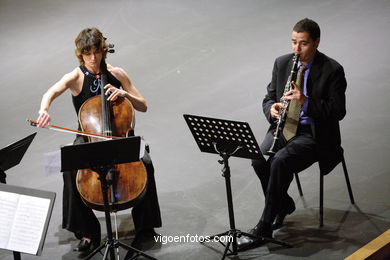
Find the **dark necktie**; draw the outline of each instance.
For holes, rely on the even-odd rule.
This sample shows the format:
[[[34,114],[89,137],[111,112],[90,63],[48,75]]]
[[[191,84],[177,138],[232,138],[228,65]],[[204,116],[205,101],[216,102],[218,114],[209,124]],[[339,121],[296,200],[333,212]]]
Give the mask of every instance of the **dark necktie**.
[[[301,105],[297,102],[298,101],[294,99],[290,101],[286,118],[286,121],[282,132],[285,139],[288,141],[296,135],[300,116],[301,109]],[[303,88],[303,83],[302,85],[304,73],[307,68],[305,65],[301,65],[299,68],[296,81],[297,86],[302,90]]]

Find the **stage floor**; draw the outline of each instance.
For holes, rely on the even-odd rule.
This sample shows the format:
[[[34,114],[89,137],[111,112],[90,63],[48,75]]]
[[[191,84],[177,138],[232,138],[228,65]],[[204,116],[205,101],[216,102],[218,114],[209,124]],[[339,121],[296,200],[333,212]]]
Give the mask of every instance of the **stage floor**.
[[[71,250],[77,242],[72,233],[61,228],[62,200],[62,175],[59,170],[59,147],[72,143],[75,136],[27,126],[26,118],[36,119],[42,94],[63,75],[78,66],[74,53],[74,39],[82,28],[97,26],[116,47],[116,52],[107,56],[107,62],[125,68],[134,84],[147,100],[149,108],[147,113],[137,113],[136,134],[144,137],[150,144],[164,226],[156,230],[165,240],[177,236],[191,237],[193,241],[149,243],[146,247],[146,252],[158,259],[220,259],[224,248],[216,242],[200,245],[193,238],[218,233],[229,230],[229,224],[225,185],[217,155],[200,152],[183,118],[183,113],[248,122],[256,136],[257,142],[261,142],[268,125],[261,111],[261,103],[271,76],[274,58],[291,52],[290,33],[295,22],[306,17],[316,20],[322,28],[321,44],[319,50],[340,62],[344,67],[348,83],[347,94],[347,115],[341,123],[342,143],[356,204],[350,204],[341,165],[325,178],[324,227],[319,228],[319,173],[317,163],[300,174],[304,197],[299,196],[295,182],[291,186],[289,192],[295,201],[297,210],[286,218],[286,225],[275,233],[275,238],[293,244],[294,248],[285,248],[271,244],[247,251],[228,259],[343,259],[390,228],[390,192],[389,79],[390,2],[386,0],[356,1],[259,1],[255,0],[145,1],[128,0],[104,1],[0,0],[0,27],[2,56],[0,66],[1,85],[0,148],[34,132],[38,133],[20,165],[6,172],[8,184],[56,192],[57,197],[41,257],[22,255],[22,259],[77,259],[82,257]],[[248,159],[232,158],[230,162],[236,227],[244,232],[253,227],[260,217],[264,204],[261,187]],[[67,92],[53,102],[50,112],[53,124],[73,128],[77,128],[76,115],[71,104],[71,94]],[[130,244],[134,235],[130,209],[118,213],[119,239]],[[13,260],[11,252],[0,250],[0,260]],[[104,214],[97,212],[105,236]]]

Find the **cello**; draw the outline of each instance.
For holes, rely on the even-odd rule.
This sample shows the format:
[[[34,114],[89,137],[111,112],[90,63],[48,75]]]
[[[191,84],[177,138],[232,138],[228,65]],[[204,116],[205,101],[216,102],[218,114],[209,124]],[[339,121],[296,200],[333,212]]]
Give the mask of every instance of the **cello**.
[[[119,97],[114,101],[108,101],[104,92],[104,87],[108,82],[108,73],[107,65],[103,56],[100,67],[101,69],[101,94],[88,99],[81,105],[78,115],[80,125],[83,132],[93,133],[106,136],[125,137],[129,136],[132,132],[134,128],[134,109],[131,103],[127,98]],[[108,197],[110,204],[110,211],[115,211],[127,209],[134,206],[143,196],[146,192],[147,180],[147,174],[146,169],[142,161],[113,165],[106,176],[107,181],[111,184],[108,188]],[[104,202],[98,173],[90,169],[81,169],[77,171],[76,181],[76,185],[81,198],[86,205],[95,210],[104,211]],[[87,142],[94,142],[99,141],[99,138],[89,134]],[[113,50],[108,51],[113,53]]]

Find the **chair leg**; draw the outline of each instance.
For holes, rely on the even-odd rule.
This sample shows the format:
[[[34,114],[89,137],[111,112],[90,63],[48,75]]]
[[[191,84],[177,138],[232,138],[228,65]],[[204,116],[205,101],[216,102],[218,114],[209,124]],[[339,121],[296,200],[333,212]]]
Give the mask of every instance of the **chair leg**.
[[[320,209],[319,207],[320,214],[319,212],[320,227],[323,227],[323,216],[324,210],[323,206],[324,198],[323,191],[324,193],[324,175],[320,173]],[[355,204],[355,203],[350,182],[348,173],[344,157],[343,155],[342,160],[342,165],[346,181],[351,204]],[[294,173],[298,189],[300,196],[303,196],[303,193],[298,174]]]
[[[342,162],[342,163],[344,174],[346,181],[348,190],[351,203],[351,204],[355,204],[355,203],[352,191],[351,185],[349,179],[348,173],[344,157],[343,155]]]
[[[324,175],[320,173],[320,227],[323,227],[323,193],[324,179]]]
[[[299,178],[298,174],[296,173],[294,173],[295,178],[297,185],[299,193],[302,198],[303,194],[303,193]]]

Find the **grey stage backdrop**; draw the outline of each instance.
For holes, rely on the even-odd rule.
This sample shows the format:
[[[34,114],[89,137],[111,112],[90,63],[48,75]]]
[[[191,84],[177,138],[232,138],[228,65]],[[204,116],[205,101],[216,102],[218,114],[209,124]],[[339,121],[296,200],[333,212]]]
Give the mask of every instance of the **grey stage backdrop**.
[[[290,52],[290,34],[293,23],[306,16],[320,23],[322,31],[320,50],[337,60],[344,66],[348,83],[347,96],[347,116],[342,122],[342,137],[356,198],[360,206],[376,204],[380,216],[389,217],[389,169],[390,161],[389,116],[390,54],[389,50],[390,32],[390,0],[298,1],[213,0],[185,1],[173,0],[123,1],[0,0],[0,48],[2,52],[0,66],[0,123],[0,147],[38,130],[37,136],[21,164],[8,172],[8,182],[17,185],[54,191],[58,194],[48,238],[54,245],[58,244],[61,219],[62,177],[56,168],[47,169],[48,161],[61,145],[71,143],[74,137],[70,135],[31,128],[25,122],[26,118],[36,119],[42,93],[66,73],[78,65],[74,53],[74,38],[82,28],[94,26],[100,28],[109,40],[116,45],[116,53],[108,56],[107,61],[125,69],[148,102],[149,108],[147,114],[137,113],[136,133],[144,136],[151,146],[166,234],[181,233],[188,228],[201,234],[211,229],[207,219],[219,218],[218,224],[211,231],[222,231],[227,226],[225,196],[217,156],[200,153],[182,117],[186,113],[249,122],[259,143],[263,138],[267,125],[261,111],[261,101],[270,78],[273,62],[277,56]],[[260,187],[252,171],[249,160],[233,158],[232,165],[234,196],[237,204],[247,214],[238,218],[238,225],[246,229],[256,222],[262,207]],[[76,116],[71,103],[71,93],[67,92],[55,101],[50,111],[54,124],[72,128],[77,127]],[[326,187],[330,194],[339,195],[348,203],[342,178]],[[317,194],[317,184],[304,187]],[[185,218],[189,221],[178,224],[173,219]],[[362,245],[350,247],[350,252]],[[317,173],[317,168],[313,166],[311,172]],[[258,209],[250,211],[255,204]],[[57,250],[55,246],[46,251]],[[181,201],[179,207],[174,200]]]

